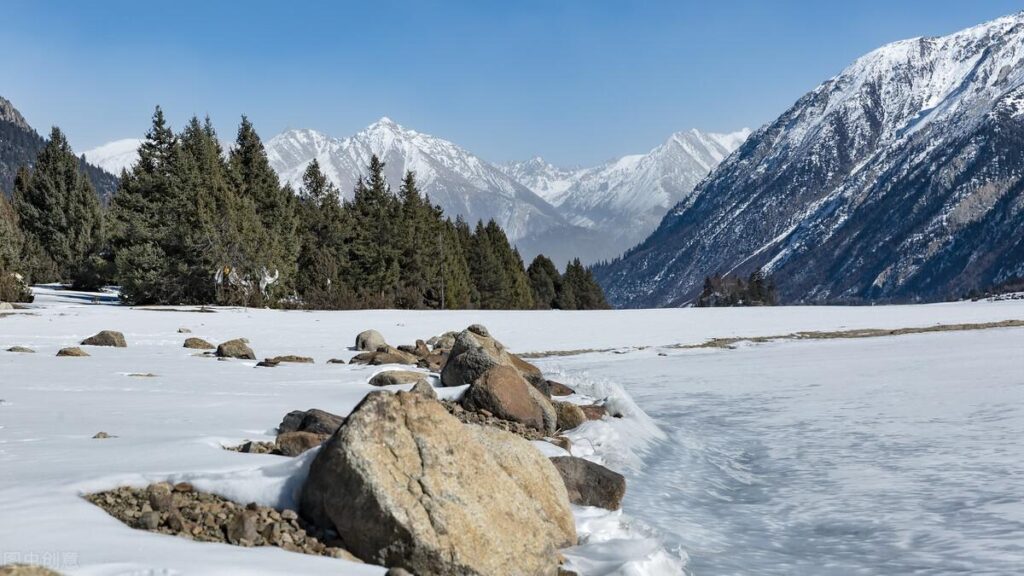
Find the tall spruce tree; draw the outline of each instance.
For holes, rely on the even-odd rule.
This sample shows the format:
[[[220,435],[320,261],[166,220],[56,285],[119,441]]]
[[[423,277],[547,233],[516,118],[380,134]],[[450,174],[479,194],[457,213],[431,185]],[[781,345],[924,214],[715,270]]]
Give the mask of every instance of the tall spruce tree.
[[[175,175],[176,139],[164,116],[162,109],[157,105],[152,118],[152,125],[139,149],[139,159],[130,169],[121,173],[118,189],[113,196],[107,215],[110,248],[115,270],[115,279],[121,286],[121,296],[127,302],[133,304],[177,303],[170,258],[166,251],[169,237],[182,231],[174,224],[181,208],[178,202]]]
[[[468,261],[471,274],[477,295],[479,307],[483,309],[505,309],[509,307],[507,301],[510,290],[508,277],[504,269],[504,264],[499,256],[495,251],[494,243],[482,222],[478,222],[473,234]]]
[[[342,208],[338,191],[321,171],[318,161],[314,158],[304,173],[298,210],[299,220],[300,249],[296,282],[296,288],[305,306],[309,308],[328,309],[354,307],[354,298],[346,278],[348,273],[346,245],[348,233],[347,214]]]
[[[400,276],[400,234],[396,227],[399,211],[399,203],[392,193],[383,174],[384,165],[375,154],[368,165],[368,175],[357,183],[349,210],[352,218],[353,236],[349,246],[349,260],[351,264],[351,281],[364,306],[377,307],[390,307],[394,305]]]
[[[23,237],[14,208],[8,201],[4,193],[0,189],[0,302],[24,302],[32,300],[32,295],[24,280],[25,274],[22,257],[22,252],[24,245]]]
[[[252,303],[271,304],[291,293],[294,287],[296,264],[299,248],[294,196],[289,189],[282,187],[277,175],[270,165],[263,145],[250,121],[244,115],[229,160],[233,185],[242,201],[242,208],[247,209],[248,201],[254,207],[260,226],[244,225],[241,231],[250,239],[246,243],[251,252],[239,274],[251,291]]]
[[[439,262],[441,247],[441,222],[426,199],[421,196],[413,172],[407,171],[403,179],[398,196],[400,205],[397,223],[400,228],[398,232],[400,241],[399,252],[400,285],[397,301],[399,307],[415,309],[427,307],[439,307],[439,292],[435,293],[432,287],[439,279]]]
[[[47,143],[37,156],[34,169],[31,173],[21,172],[15,181],[15,208],[24,233],[31,243],[49,263],[36,269],[49,276],[35,277],[32,281],[52,281],[69,282],[81,288],[95,288],[93,266],[103,242],[103,227],[101,207],[97,196],[87,177],[79,171],[79,160],[73,153],[65,135],[55,126]]]
[[[576,258],[567,265],[565,273],[562,278],[562,290],[557,299],[559,308],[563,309],[592,310],[609,308],[603,292],[590,270],[581,264],[580,259]]]

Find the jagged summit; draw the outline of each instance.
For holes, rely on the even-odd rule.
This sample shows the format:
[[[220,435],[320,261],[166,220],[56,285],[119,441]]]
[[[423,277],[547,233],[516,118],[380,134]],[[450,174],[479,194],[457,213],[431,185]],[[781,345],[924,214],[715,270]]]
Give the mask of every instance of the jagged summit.
[[[17,126],[25,130],[32,131],[33,129],[27,122],[20,112],[18,111],[10,101],[0,96],[0,121],[8,122]]]
[[[775,121],[757,131],[685,200],[675,206],[648,239],[617,263],[597,271],[613,302],[630,306],[677,305],[692,301],[707,274],[748,272],[759,269],[775,275],[783,300],[814,302],[944,299],[1024,276],[1022,173],[1024,164],[1024,13],[1019,13],[945,36],[897,41],[870,52],[805,95]]]

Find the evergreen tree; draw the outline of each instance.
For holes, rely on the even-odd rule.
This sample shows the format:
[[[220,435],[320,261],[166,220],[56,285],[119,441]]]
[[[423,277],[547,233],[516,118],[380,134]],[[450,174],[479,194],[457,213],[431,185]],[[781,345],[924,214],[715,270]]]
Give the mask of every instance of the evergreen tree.
[[[46,265],[37,267],[38,271],[48,271],[48,276],[39,276],[33,281],[53,281],[70,282],[80,288],[95,288],[90,268],[103,243],[103,224],[100,204],[91,184],[79,168],[79,162],[62,132],[54,126],[49,140],[36,158],[35,169],[30,173],[21,170],[15,181],[15,207],[23,232],[42,257],[49,261]]]
[[[444,297],[437,300],[443,303],[443,309],[465,309],[474,306],[474,289],[466,254],[464,250],[461,236],[463,232],[456,223],[446,220],[442,224],[441,260],[442,264],[441,275],[442,283],[440,290]]]
[[[314,158],[305,171],[299,197],[300,245],[296,283],[296,288],[306,307],[322,309],[346,308],[355,305],[354,296],[346,282],[347,262],[345,247],[347,232],[346,213],[342,208],[337,190],[322,172],[318,162]]]
[[[591,310],[609,308],[604,293],[588,268],[584,267],[577,257],[567,265],[566,271],[562,278],[562,291],[558,299],[559,308],[564,309]]]
[[[479,221],[473,234],[468,261],[472,279],[477,293],[479,307],[483,309],[503,309],[508,308],[507,299],[510,292],[509,281],[504,269],[501,259],[495,252],[494,245],[483,223]]]
[[[349,251],[352,284],[365,306],[390,307],[394,304],[400,273],[399,233],[396,226],[399,204],[390,189],[383,174],[384,164],[374,154],[370,162],[368,176],[358,181],[349,210],[352,217],[353,236]]]
[[[491,219],[484,228],[485,233],[497,258],[500,271],[504,278],[502,283],[504,291],[501,297],[502,303],[501,308],[508,309],[528,309],[533,308],[533,297],[522,259],[517,249],[513,248],[509,242],[503,230]]]
[[[114,263],[116,281],[121,285],[123,300],[133,304],[176,303],[171,276],[171,263],[165,249],[168,237],[182,231],[173,223],[181,206],[177,204],[174,177],[174,163],[177,141],[159,105],[153,114],[152,125],[139,149],[139,158],[130,171],[123,171],[107,215],[109,234],[109,245]]]
[[[433,286],[440,277],[439,257],[441,259],[441,220],[430,205],[428,200],[421,197],[413,172],[407,171],[399,191],[400,209],[397,223],[400,243],[399,250],[400,287],[397,302],[399,307],[416,309],[426,307],[439,307],[439,290],[435,293]]]
[[[243,266],[235,270],[249,290],[252,304],[273,303],[291,292],[294,286],[296,263],[299,249],[294,194],[281,186],[277,175],[270,166],[264,147],[251,123],[243,115],[234,147],[231,151],[229,161],[233,185],[240,199],[240,208],[248,210],[249,202],[254,209],[259,223],[240,223],[240,231],[245,237],[245,245],[249,252]]]
[[[29,302],[33,299],[25,280],[22,252],[24,245],[23,237],[14,208],[7,200],[2,190],[0,190],[0,302]]]
[[[533,295],[535,307],[539,309],[548,309],[556,307],[556,301],[562,282],[561,275],[553,262],[542,254],[535,257],[527,271]]]

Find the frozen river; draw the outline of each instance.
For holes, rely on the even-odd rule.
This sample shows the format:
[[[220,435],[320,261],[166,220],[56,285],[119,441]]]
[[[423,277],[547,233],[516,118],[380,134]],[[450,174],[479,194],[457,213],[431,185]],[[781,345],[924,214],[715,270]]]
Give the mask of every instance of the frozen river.
[[[1018,574],[1024,571],[1024,355],[1024,331],[1020,328],[879,338],[747,345],[734,350],[645,351],[611,357],[592,355],[547,361],[546,365],[620,383],[669,436],[644,455],[642,466],[631,471],[626,510],[659,529],[668,544],[689,554],[689,571],[699,575],[748,574]]]

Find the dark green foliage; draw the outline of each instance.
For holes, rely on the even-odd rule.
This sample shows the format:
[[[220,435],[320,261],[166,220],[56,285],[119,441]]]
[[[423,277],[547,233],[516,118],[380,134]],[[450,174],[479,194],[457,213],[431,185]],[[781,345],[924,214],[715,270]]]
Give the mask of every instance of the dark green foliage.
[[[539,309],[548,309],[556,307],[556,300],[561,288],[561,275],[553,262],[542,254],[535,257],[527,270],[532,292],[535,307]]]
[[[587,310],[606,309],[610,307],[607,302],[603,291],[595,279],[590,269],[582,265],[578,257],[568,264],[561,280],[561,286],[556,299],[556,307],[565,310]]]
[[[22,250],[24,245],[23,236],[20,230],[16,213],[13,207],[7,200],[4,194],[0,190],[0,301],[7,302],[29,302],[33,299],[31,293],[24,281],[24,271],[22,267]]]
[[[244,264],[235,269],[247,291],[250,304],[271,304],[293,292],[299,244],[297,237],[297,221],[295,213],[295,197],[290,190],[281,186],[277,175],[270,166],[264,147],[249,120],[243,116],[234,147],[230,153],[229,164],[231,180],[241,202],[240,209],[248,211],[250,202],[255,211],[259,223],[247,223],[240,226],[244,231],[246,255]]]
[[[766,278],[759,270],[750,274],[746,281],[741,277],[733,277],[717,275],[705,278],[703,290],[695,304],[699,307],[763,306],[776,305],[777,301],[775,284],[770,278]]]
[[[101,207],[92,186],[79,168],[79,163],[62,132],[54,126],[50,139],[37,157],[34,171],[22,170],[15,178],[14,202],[21,228],[32,248],[33,257],[41,261],[31,266],[37,274],[32,277],[33,282],[60,282],[71,283],[81,288],[96,288],[95,279],[90,263],[100,250],[103,240],[103,227]]]
[[[390,307],[395,300],[400,276],[399,258],[402,231],[399,225],[401,204],[393,194],[383,174],[384,164],[374,155],[368,167],[369,175],[359,181],[354,192],[354,198],[347,208],[352,216],[353,236],[349,251],[352,284],[355,288],[361,301],[368,307]]]
[[[300,248],[296,281],[296,289],[305,307],[319,309],[351,308],[355,306],[355,296],[347,282],[348,260],[346,249],[350,229],[347,219],[348,215],[342,208],[338,191],[320,170],[319,163],[314,159],[307,168],[300,191],[298,208]]]

